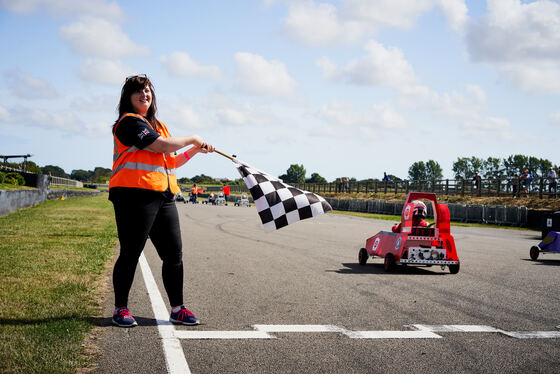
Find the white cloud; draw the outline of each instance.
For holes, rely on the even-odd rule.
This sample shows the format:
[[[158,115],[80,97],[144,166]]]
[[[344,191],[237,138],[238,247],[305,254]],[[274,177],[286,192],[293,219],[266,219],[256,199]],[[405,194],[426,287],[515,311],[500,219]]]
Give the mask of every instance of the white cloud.
[[[325,45],[336,43],[343,44],[357,42],[366,37],[370,37],[381,29],[386,27],[402,29],[410,29],[422,14],[438,8],[447,18],[449,24],[455,31],[462,31],[468,21],[467,8],[464,0],[375,0],[345,0],[339,8],[330,3],[309,0],[302,2],[290,2],[288,15],[284,20],[285,29],[288,35],[297,41],[311,46]]]
[[[80,16],[87,15],[101,17],[106,19],[117,20],[122,19],[124,12],[116,2],[107,2],[103,0],[81,0],[77,1],[59,0],[0,0],[0,7],[16,13],[28,14],[33,12],[46,10],[51,13],[60,16]]]
[[[560,93],[560,88],[554,83],[560,76],[560,3],[548,0],[539,0],[525,4],[518,0],[488,0],[488,13],[475,22],[469,27],[466,39],[467,47],[472,60],[496,66],[504,78],[526,91],[541,93]]]
[[[294,39],[305,44],[314,46],[323,45],[330,43],[349,43],[357,41],[365,32],[363,24],[357,22],[341,20],[339,17],[338,10],[333,4],[323,3],[316,4],[312,1],[306,1],[304,2],[296,2],[290,6],[289,14],[284,20],[286,33]]]
[[[467,8],[464,0],[417,0],[413,1],[407,0],[346,0],[343,4],[341,11],[341,15],[345,18],[360,20],[373,25],[377,28],[386,27],[391,27],[403,29],[407,29],[411,28],[422,14],[436,8],[443,12],[452,28],[456,30],[461,30],[467,21]]]
[[[378,136],[381,130],[401,130],[409,127],[409,122],[390,105],[386,103],[375,104],[362,111],[357,110],[352,104],[340,102],[332,102],[322,106],[316,115],[321,124],[312,130],[312,135],[335,138],[341,136],[341,134],[349,134],[356,137],[363,137],[372,138],[373,135]]]
[[[527,92],[539,94],[560,94],[560,62],[557,63],[544,61],[532,63],[531,64],[519,63],[503,64],[498,67],[503,77],[521,89]]]
[[[504,123],[493,118],[484,116],[486,100],[486,93],[480,86],[472,84],[465,85],[464,90],[439,93],[426,86],[419,83],[413,68],[399,49],[395,48],[387,48],[375,41],[370,41],[365,45],[366,55],[358,59],[351,61],[341,69],[326,57],[318,59],[317,64],[323,71],[326,79],[357,85],[381,86],[391,88],[397,93],[400,104],[409,108],[430,113],[435,117],[449,121],[461,127],[469,135],[491,131],[492,126],[502,128],[496,134],[507,138],[510,134],[509,128],[504,130]],[[375,118],[379,121],[376,125],[389,128],[405,128],[406,120],[391,108],[380,106],[371,111],[369,118]],[[353,115],[353,110],[328,110],[324,110],[324,115],[332,120],[341,119],[340,123],[364,123],[363,117]]]
[[[17,69],[12,69],[4,73],[5,79],[12,94],[20,98],[29,99],[51,99],[59,96],[54,87],[47,82],[39,78],[32,76]]]
[[[325,57],[318,60],[317,64],[324,72],[325,78],[360,85],[378,85],[395,88],[411,85],[417,81],[413,68],[404,57],[402,51],[395,47],[386,48],[380,43],[376,41],[371,41],[366,44],[364,48],[367,53],[362,58],[351,61],[343,68],[339,69],[335,64]]]
[[[40,109],[19,106],[10,109],[0,108],[0,120],[12,124],[19,124],[24,126],[35,127],[50,130],[57,130],[67,134],[84,136],[89,137],[106,137],[110,135],[110,126],[105,123],[85,123],[74,113],[70,111],[60,111],[52,112]]]
[[[468,136],[481,142],[490,141],[495,141],[496,138],[503,139],[512,139],[513,135],[512,136],[509,120],[504,118],[490,117],[482,117],[478,118],[475,118],[471,120],[467,120],[460,126],[466,136]]]
[[[221,108],[216,110],[216,113],[219,121],[229,124],[236,125],[243,125],[247,123],[247,116],[241,111],[237,109],[233,108]]]
[[[149,55],[150,51],[148,47],[136,44],[124,33],[117,24],[100,18],[88,17],[83,17],[79,21],[60,28],[60,36],[68,43],[72,50],[82,56],[88,57],[112,59],[117,59],[130,56],[144,56]]]
[[[168,56],[161,56],[159,59],[160,63],[165,67],[169,75],[176,77],[192,77],[196,78],[216,80],[220,78],[221,74],[219,67],[213,65],[211,66],[203,66],[193,59],[190,55],[185,52],[177,51]]]
[[[12,122],[11,116],[8,110],[5,108],[1,106],[0,107],[0,121],[7,123]]]
[[[115,92],[115,95],[104,95],[102,96],[98,95],[83,97],[79,97],[75,98],[72,102],[72,107],[78,110],[88,112],[98,112],[107,113],[111,111],[115,111],[119,100],[118,92]]]
[[[259,55],[243,52],[235,53],[235,59],[237,67],[236,87],[249,94],[256,95],[265,95],[287,97],[295,92],[296,85],[295,81],[289,74],[284,64],[281,62],[273,60],[268,61]]]
[[[554,112],[549,115],[549,123],[554,126],[560,126],[560,111],[556,112]],[[0,119],[1,117],[1,110],[0,112]]]
[[[186,103],[179,103],[171,106],[167,112],[172,113],[173,122],[173,126],[175,126],[188,131],[199,130],[205,128],[213,127],[211,123],[206,117],[205,119],[205,114],[197,110],[193,105]],[[171,117],[164,114],[164,117]]]
[[[106,59],[89,58],[83,61],[78,69],[78,74],[80,78],[86,81],[111,85],[120,85],[124,83],[124,78],[132,72],[131,68],[119,61],[108,60]]]
[[[463,92],[454,91],[439,93],[432,90],[426,86],[419,85],[405,88],[400,91],[400,101],[405,105],[412,108],[428,111],[439,117],[443,117],[448,119],[453,118],[459,119],[470,118],[480,112],[484,111],[485,93],[480,87],[473,85],[468,85]]]

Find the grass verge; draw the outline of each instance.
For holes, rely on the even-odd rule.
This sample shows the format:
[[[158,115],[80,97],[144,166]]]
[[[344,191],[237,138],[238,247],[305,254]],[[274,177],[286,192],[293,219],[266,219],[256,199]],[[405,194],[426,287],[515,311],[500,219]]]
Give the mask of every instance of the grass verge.
[[[365,218],[391,221],[397,223],[401,221],[401,216],[391,215],[374,214],[370,213],[355,212],[334,210],[331,213],[361,217]],[[486,224],[472,223],[455,222],[451,222],[451,226],[476,227],[489,228],[508,229],[519,230],[534,231],[533,229],[521,227],[503,226]],[[433,220],[427,219],[428,222],[433,222]],[[390,228],[388,226],[388,231]]]
[[[111,249],[118,243],[112,207],[105,194],[97,196],[48,201],[35,207],[15,212],[0,219],[0,373],[74,373],[77,368],[87,366],[82,346],[84,335],[95,326],[99,308],[96,301],[99,297],[97,290],[107,263],[112,255]]]

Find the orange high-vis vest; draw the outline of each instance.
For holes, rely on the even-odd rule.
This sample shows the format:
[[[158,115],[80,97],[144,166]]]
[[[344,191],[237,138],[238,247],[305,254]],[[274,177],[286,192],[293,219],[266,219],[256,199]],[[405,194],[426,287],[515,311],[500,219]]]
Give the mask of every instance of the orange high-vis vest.
[[[112,174],[109,183],[109,190],[113,187],[124,187],[139,188],[158,191],[165,191],[169,188],[172,193],[176,194],[180,192],[177,182],[175,167],[175,156],[161,153],[153,151],[148,148],[140,149],[134,146],[129,147],[120,142],[115,135],[117,127],[124,118],[128,116],[136,117],[143,120],[149,124],[145,118],[137,114],[131,113],[126,113],[119,120],[114,129],[114,149]],[[165,125],[158,121],[160,125],[156,130],[160,136],[166,138],[171,137]]]

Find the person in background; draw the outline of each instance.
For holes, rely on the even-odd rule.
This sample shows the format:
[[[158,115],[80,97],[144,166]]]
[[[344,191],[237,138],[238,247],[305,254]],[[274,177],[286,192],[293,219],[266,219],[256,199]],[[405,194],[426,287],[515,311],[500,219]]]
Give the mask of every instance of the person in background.
[[[557,186],[557,175],[553,167],[550,167],[548,172],[547,175],[549,182],[548,188],[550,196],[553,196],[552,193],[554,190],[554,195],[556,194]]]
[[[523,188],[525,193],[525,197],[529,197],[531,185],[534,178],[533,177],[527,170],[524,170],[524,171],[521,177],[520,177]]]
[[[472,180],[474,183],[475,188],[478,192],[480,190],[481,184],[481,177],[478,172],[475,172],[475,175]]]
[[[199,153],[213,152],[215,147],[203,141],[199,135],[172,137],[164,124],[157,119],[156,95],[150,79],[144,75],[137,75],[126,78],[118,106],[118,117],[113,126],[114,149],[112,174],[109,183],[109,200],[113,202],[120,246],[120,252],[113,271],[113,282],[115,297],[115,308],[112,319],[113,324],[120,327],[132,327],[138,325],[128,309],[128,299],[138,261],[149,236],[162,262],[162,279],[171,306],[170,321],[177,324],[192,325],[199,324],[199,320],[183,305],[183,267],[181,234],[177,209],[174,200],[175,194],[180,192],[177,182],[175,169],[182,166]],[[175,152],[188,146],[192,146],[176,156]]]
[[[191,202],[195,204],[197,203],[198,189],[197,184],[193,184],[192,188],[191,189]]]
[[[384,172],[383,181],[388,182],[392,181],[391,180],[389,176],[388,176],[386,172]]]

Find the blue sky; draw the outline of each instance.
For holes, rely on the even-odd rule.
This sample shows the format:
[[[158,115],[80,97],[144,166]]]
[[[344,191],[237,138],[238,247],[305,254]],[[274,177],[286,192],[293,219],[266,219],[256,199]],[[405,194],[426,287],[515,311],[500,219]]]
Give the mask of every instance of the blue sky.
[[[3,52],[0,61],[0,154],[31,154],[38,165],[56,164],[66,170],[111,167],[112,143],[110,128],[116,117],[116,106],[125,76],[145,72],[155,85],[160,117],[174,135],[198,134],[221,150],[271,174],[282,175],[292,163],[304,164],[309,177],[314,171],[330,180],[340,176],[380,179],[384,171],[405,178],[411,163],[433,159],[441,164],[445,176],[452,178],[451,164],[459,157],[505,157],[518,153],[548,159],[559,165],[556,136],[560,127],[560,2],[549,0],[528,1],[512,0],[361,0],[327,1],[312,0],[162,1],[55,0],[0,0],[0,41]],[[177,172],[180,177],[204,174],[216,177],[238,178],[237,172],[230,161],[217,155],[198,156]]]

